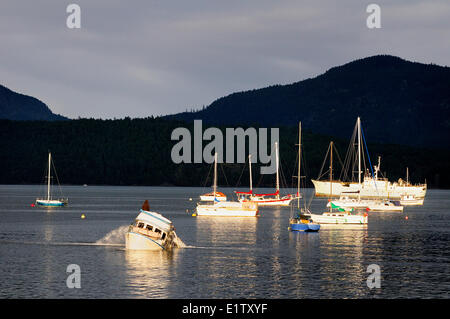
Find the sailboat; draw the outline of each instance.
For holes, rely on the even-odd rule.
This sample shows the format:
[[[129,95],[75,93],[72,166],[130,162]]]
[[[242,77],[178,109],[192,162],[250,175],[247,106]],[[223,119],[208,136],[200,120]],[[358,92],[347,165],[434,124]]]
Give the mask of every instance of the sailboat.
[[[47,183],[47,197],[45,198],[37,198],[36,200],[36,204],[42,206],[54,207],[59,206],[64,206],[68,204],[68,199],[66,198],[53,199],[52,197],[51,188],[51,180],[52,176],[51,175],[52,157],[50,151],[48,156]],[[56,175],[56,170],[55,173]]]
[[[216,198],[217,180],[217,153],[215,153],[214,170],[213,201],[205,203],[198,203],[197,205],[195,214],[198,216],[219,216],[242,217],[254,217],[258,215],[258,204],[253,202],[242,202],[224,201],[220,201]]]
[[[349,210],[342,207],[336,205],[331,202],[329,206],[329,211],[321,214],[314,214],[310,213],[309,215],[312,221],[321,224],[368,224],[368,215],[365,211],[363,214],[359,214],[355,213],[353,209]],[[330,190],[330,194],[334,193],[333,192],[333,168],[332,153],[331,151],[330,160],[329,182]],[[331,143],[330,147],[332,150],[333,143]],[[332,210],[335,209],[335,211]]]
[[[400,179],[398,182],[389,182],[387,178],[379,178],[377,173],[372,175],[368,174],[364,174],[364,178],[361,182],[361,139],[363,138],[361,130],[360,118],[358,116],[356,125],[358,132],[358,151],[359,161],[358,182],[350,181],[351,182],[346,182],[339,180],[334,181],[318,180],[312,180],[315,188],[316,196],[321,196],[325,197],[345,195],[351,197],[356,197],[382,199],[399,199],[405,195],[410,195],[420,199],[425,197],[427,189],[426,183],[424,184],[413,185],[409,183],[406,183]],[[329,194],[330,187],[329,183],[332,183],[333,194]],[[353,147],[354,140],[352,139],[349,150]],[[378,169],[379,170],[380,163],[379,162]]]
[[[310,216],[304,214],[300,207],[300,196],[301,174],[301,121],[299,124],[299,141],[298,160],[297,193],[297,208],[298,212],[296,217],[290,218],[289,223],[289,230],[294,231],[316,232],[320,230],[320,225],[316,223],[313,223]]]
[[[291,201],[296,197],[290,194],[282,197],[280,196],[279,175],[279,161],[278,144],[279,143],[275,142],[276,160],[276,189],[275,193],[263,194],[259,194],[253,193],[252,184],[251,158],[251,153],[249,156],[250,187],[250,189],[248,192],[235,191],[236,195],[237,195],[240,202],[253,202],[258,203],[259,206],[290,206]]]
[[[425,198],[418,198],[415,196],[414,195],[402,194],[401,198],[400,199],[400,205],[404,206],[408,206],[423,205],[424,199]],[[409,171],[407,166],[406,171],[406,185],[409,185]]]
[[[358,116],[357,121],[357,137],[358,141],[357,146],[358,168],[358,185],[360,189],[356,192],[357,198],[351,197],[342,192],[339,200],[330,200],[327,205],[328,207],[332,206],[339,207],[346,209],[363,209],[375,211],[403,211],[403,207],[397,202],[390,201],[389,199],[383,199],[383,197],[367,199],[361,199],[361,193],[362,185],[361,181],[362,163],[361,159],[362,153],[362,135],[360,118]],[[378,179],[378,173],[380,170],[380,165],[381,157],[378,157],[378,165],[373,166],[375,170],[374,174],[374,178],[371,178],[373,184],[377,192],[379,192],[375,181]],[[333,141],[329,144],[331,149],[330,156],[330,169],[332,169],[333,147]],[[333,182],[330,178],[330,198],[333,194]],[[370,163],[370,159],[366,146],[367,155]],[[368,179],[364,182],[367,184]]]

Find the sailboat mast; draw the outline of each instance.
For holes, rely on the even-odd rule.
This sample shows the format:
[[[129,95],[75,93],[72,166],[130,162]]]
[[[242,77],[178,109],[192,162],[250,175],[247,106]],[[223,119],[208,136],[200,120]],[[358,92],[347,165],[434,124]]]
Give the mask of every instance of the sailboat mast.
[[[217,179],[217,153],[216,151],[214,158],[215,159],[214,166],[214,183],[213,187],[214,197],[214,202],[216,198]]]
[[[408,166],[406,169],[406,183],[408,187],[409,184],[409,175]]]
[[[333,153],[333,141],[331,141],[330,144],[330,175],[329,173],[330,181],[330,195],[329,199],[330,203],[330,212],[332,212],[331,197],[332,199],[332,171]]]
[[[300,207],[300,192],[301,174],[301,122],[299,122],[299,140],[298,159],[298,170],[297,193],[297,202],[298,210]]]
[[[279,159],[278,148],[278,144],[279,143],[275,142],[276,156],[276,189],[277,195],[279,192]],[[277,196],[279,196],[278,194]]]
[[[249,169],[250,185],[250,192],[252,192],[252,169],[251,154],[249,154]]]
[[[361,184],[361,136],[360,121],[360,117],[357,118],[358,134],[358,183]]]
[[[49,151],[48,164],[48,179],[47,177],[48,181],[47,194],[47,200],[50,200],[50,181],[51,175],[50,177],[51,165],[51,154]]]
[[[357,118],[358,134],[358,183],[360,187],[359,188],[358,199],[360,198],[361,186],[361,130],[360,117]]]

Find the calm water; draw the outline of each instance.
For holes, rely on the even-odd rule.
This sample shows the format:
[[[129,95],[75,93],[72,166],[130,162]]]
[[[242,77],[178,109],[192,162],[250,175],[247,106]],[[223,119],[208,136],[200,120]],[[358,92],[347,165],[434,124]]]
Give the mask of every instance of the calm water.
[[[278,209],[262,208],[260,218],[230,218],[192,217],[190,211],[195,207],[195,198],[206,190],[201,188],[66,186],[61,189],[69,199],[69,207],[48,209],[29,206],[43,191],[42,186],[0,185],[0,298],[448,298],[450,289],[449,277],[450,271],[450,191],[429,190],[423,207],[407,207],[403,213],[370,213],[368,226],[323,226],[319,233],[293,233],[288,231],[289,208]],[[124,250],[124,235],[127,225],[132,222],[145,198],[149,200],[151,209],[160,212],[173,221],[178,234],[188,247],[169,252],[134,252]],[[68,289],[66,267],[70,264],[78,264],[81,269],[81,289]],[[381,288],[372,290],[367,287],[367,266],[376,263],[381,267]],[[327,200],[314,199],[312,208],[316,211],[322,210]],[[232,189],[221,189],[230,195]],[[87,219],[80,219],[81,214],[85,214]]]

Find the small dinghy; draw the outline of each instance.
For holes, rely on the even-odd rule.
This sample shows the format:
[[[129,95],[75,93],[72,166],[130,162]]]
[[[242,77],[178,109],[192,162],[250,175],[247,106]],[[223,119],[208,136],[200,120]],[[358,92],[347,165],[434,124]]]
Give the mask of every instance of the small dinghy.
[[[146,200],[134,222],[130,225],[126,235],[126,249],[137,250],[170,250],[175,247],[179,247],[179,241],[175,232],[175,228],[170,220],[158,213],[150,211],[150,208],[147,200]]]

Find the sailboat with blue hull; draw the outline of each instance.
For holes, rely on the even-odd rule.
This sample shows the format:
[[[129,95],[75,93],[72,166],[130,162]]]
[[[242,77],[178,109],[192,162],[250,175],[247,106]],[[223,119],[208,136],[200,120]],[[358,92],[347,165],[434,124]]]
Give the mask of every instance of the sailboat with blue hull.
[[[301,123],[299,123],[299,142],[298,146],[299,146],[298,158],[299,162],[298,167],[297,195],[298,193],[297,200],[297,206],[298,212],[296,217],[290,218],[289,225],[289,230],[293,231],[316,232],[320,231],[320,224],[314,223],[309,215],[303,213],[304,209],[300,209],[300,197],[301,173],[301,130]]]
[[[66,198],[52,199],[51,188],[51,165],[52,161],[51,154],[49,151],[48,162],[47,184],[47,197],[45,198],[37,198],[36,200],[36,204],[40,206],[51,207],[55,207],[66,206],[68,203],[68,199]]]

